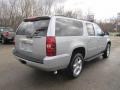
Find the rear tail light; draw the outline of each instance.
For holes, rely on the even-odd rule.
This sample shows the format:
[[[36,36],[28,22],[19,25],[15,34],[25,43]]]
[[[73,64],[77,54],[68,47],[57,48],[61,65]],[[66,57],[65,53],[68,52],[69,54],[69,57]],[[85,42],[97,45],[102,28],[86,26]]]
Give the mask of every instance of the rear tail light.
[[[9,32],[4,32],[3,35],[5,36],[9,36]]]
[[[49,56],[55,56],[56,54],[56,40],[54,36],[50,36],[46,37],[46,55]]]

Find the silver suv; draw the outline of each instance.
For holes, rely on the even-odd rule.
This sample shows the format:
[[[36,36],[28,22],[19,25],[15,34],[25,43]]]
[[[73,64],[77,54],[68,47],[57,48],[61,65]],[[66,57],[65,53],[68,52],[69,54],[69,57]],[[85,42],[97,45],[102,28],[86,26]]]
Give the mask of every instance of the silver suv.
[[[13,51],[13,53],[17,59],[18,60],[23,64],[25,64],[29,66],[36,67],[42,70],[49,71],[65,70],[68,71],[69,75],[75,78],[79,76],[83,68],[84,61],[89,61],[97,57],[102,55],[104,59],[109,57],[110,51],[111,42],[109,36],[101,30],[99,26],[97,24],[82,20],[77,20],[75,19],[58,16],[45,16],[43,17],[36,17],[24,19],[25,20],[21,23],[16,32],[15,41],[15,47]]]

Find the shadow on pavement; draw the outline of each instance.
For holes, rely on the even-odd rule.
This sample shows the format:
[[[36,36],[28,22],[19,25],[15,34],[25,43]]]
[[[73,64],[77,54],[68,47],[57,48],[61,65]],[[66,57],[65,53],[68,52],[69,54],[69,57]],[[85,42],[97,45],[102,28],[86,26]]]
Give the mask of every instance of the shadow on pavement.
[[[91,61],[87,62],[86,61],[84,67],[83,71],[80,76],[80,77],[79,77],[76,79],[71,79],[71,78],[67,76],[65,72],[60,72],[59,74],[55,75],[51,72],[47,72],[41,71],[37,69],[32,69],[34,70],[30,73],[32,74],[28,74],[31,76],[27,76],[30,78],[31,82],[36,83],[34,85],[38,86],[41,85],[44,87],[47,85],[49,86],[49,84],[52,88],[52,85],[56,86],[54,85],[58,84],[56,85],[65,83],[70,82],[76,80],[82,76],[81,75],[84,75],[82,73],[85,73],[85,69],[86,70],[95,66],[97,65],[95,64],[99,64],[104,62],[105,60],[103,58],[99,57],[100,58],[97,58]]]

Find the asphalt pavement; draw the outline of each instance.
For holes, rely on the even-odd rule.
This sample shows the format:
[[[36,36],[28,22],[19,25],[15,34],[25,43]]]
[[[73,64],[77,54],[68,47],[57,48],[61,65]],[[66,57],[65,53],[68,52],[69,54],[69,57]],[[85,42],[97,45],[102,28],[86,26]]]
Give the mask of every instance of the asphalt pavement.
[[[3,45],[0,44],[0,90],[120,90],[120,38],[111,38],[112,40],[112,48],[110,57],[108,59],[104,59],[101,57],[94,59],[93,61],[87,62],[85,64],[83,71],[80,76],[76,79],[71,79],[67,77],[68,76],[63,73],[61,73],[57,75],[55,75],[51,73],[45,72],[32,68],[23,65],[16,60],[12,54],[12,48],[15,46],[11,44]]]

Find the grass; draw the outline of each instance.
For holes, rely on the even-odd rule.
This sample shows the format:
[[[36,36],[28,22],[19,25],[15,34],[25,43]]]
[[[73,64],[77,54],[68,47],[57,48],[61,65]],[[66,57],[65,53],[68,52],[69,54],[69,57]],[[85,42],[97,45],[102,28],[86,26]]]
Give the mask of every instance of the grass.
[[[120,33],[117,32],[109,32],[109,35],[111,36],[115,36]]]

